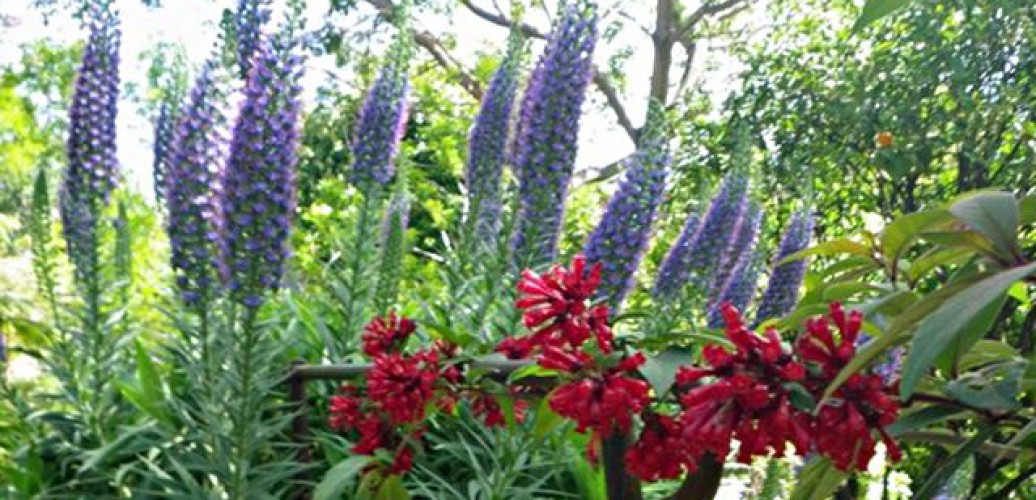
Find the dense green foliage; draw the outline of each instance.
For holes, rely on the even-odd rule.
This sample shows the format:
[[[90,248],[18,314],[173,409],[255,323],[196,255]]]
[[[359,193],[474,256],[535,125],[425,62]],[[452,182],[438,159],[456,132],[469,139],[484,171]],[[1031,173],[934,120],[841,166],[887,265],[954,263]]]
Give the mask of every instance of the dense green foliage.
[[[354,454],[355,441],[329,428],[327,402],[338,382],[311,379],[302,409],[288,397],[291,364],[362,364],[360,333],[370,320],[391,310],[416,319],[421,328],[411,347],[444,340],[463,349],[457,365],[500,360],[490,354],[499,341],[527,330],[515,305],[518,270],[510,238],[521,212],[516,172],[502,175],[500,239],[476,236],[464,167],[479,99],[504,55],[508,30],[496,25],[499,45],[475,52],[469,71],[449,53],[459,37],[407,29],[413,20],[456,18],[464,7],[441,1],[408,1],[409,14],[387,2],[298,0],[262,25],[265,31],[299,36],[306,4],[318,4],[330,20],[309,20],[305,55],[333,60],[335,71],[313,77],[301,128],[291,256],[284,278],[254,307],[218,292],[199,305],[184,302],[169,262],[168,213],[161,196],[131,188],[152,175],[147,163],[125,173],[97,225],[98,283],[88,291],[77,286],[56,207],[67,161],[68,106],[82,46],[41,41],[19,47],[19,61],[0,69],[0,472],[0,492],[10,498],[285,498],[311,489],[317,498],[608,498],[610,472],[585,454],[601,437],[579,433],[536,394],[524,419],[516,418],[508,384],[558,376],[534,365],[495,379],[473,367],[471,378],[499,393],[507,423],[490,429],[464,399],[449,409],[430,408],[412,470],[403,476],[364,472],[393,457]],[[703,216],[723,179],[741,175],[751,187],[744,202],[764,213],[751,257],[753,295],[761,296],[776,265],[805,259],[809,267],[795,308],[783,318],[765,318],[789,342],[834,300],[863,313],[867,341],[826,390],[829,397],[857,371],[895,367],[902,412],[887,431],[905,448],[904,460],[892,464],[882,455],[868,468],[849,474],[826,460],[759,459],[643,485],[645,498],[686,498],[686,487],[726,478],[756,498],[862,498],[869,491],[885,498],[1031,498],[1036,492],[1036,199],[1036,12],[1029,0],[941,0],[891,1],[775,0],[702,26],[695,39],[722,38],[741,68],[724,99],[681,85],[665,111],[673,160],[647,252],[613,324],[619,346],[649,355],[640,372],[660,400],[669,395],[678,367],[701,363],[703,346],[730,343],[706,321],[719,287],[685,287],[678,299],[664,301],[652,295],[654,279],[691,213]],[[392,181],[375,190],[350,183],[357,119],[367,90],[395,49],[367,38],[386,34],[409,51],[409,112]],[[146,93],[119,102],[154,121],[162,107],[181,107],[201,61],[187,61],[181,47],[161,43],[151,50]],[[570,185],[558,247],[561,262],[582,252],[623,172],[606,169]],[[638,88],[620,68],[634,53],[621,34],[637,28],[618,0],[602,11],[603,75],[625,93]],[[228,4],[221,19],[202,20],[220,28],[212,55],[229,94],[243,86],[236,7]],[[811,247],[777,262],[779,241],[797,211],[814,217]],[[88,2],[35,0],[33,15],[81,18]],[[501,17],[554,13],[555,2],[517,2]],[[583,121],[612,119],[600,97],[584,107]],[[769,23],[755,32],[734,30],[740,15]],[[343,30],[330,19],[363,19],[356,29]],[[526,52],[538,55],[542,46],[532,34]],[[536,61],[523,57],[523,79]],[[800,403],[816,410],[824,401]]]

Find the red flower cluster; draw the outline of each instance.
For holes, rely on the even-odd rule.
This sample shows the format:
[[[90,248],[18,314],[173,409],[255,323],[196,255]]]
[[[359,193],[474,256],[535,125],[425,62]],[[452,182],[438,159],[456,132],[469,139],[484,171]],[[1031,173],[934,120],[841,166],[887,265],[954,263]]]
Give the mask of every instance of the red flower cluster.
[[[486,427],[503,427],[506,423],[506,419],[502,409],[496,398],[489,394],[482,392],[476,392],[473,396],[471,402],[471,408],[474,415],[482,417]],[[513,397],[512,402],[515,421],[519,423],[524,421],[528,407],[526,401]]]
[[[612,348],[612,333],[608,323],[608,307],[603,305],[591,306],[589,302],[601,280],[601,263],[595,263],[587,273],[585,257],[578,255],[573,259],[571,270],[555,264],[544,276],[527,269],[523,272],[517,288],[522,295],[516,302],[517,307],[524,310],[523,320],[526,327],[533,331],[530,337],[507,339],[498,346],[497,350],[514,359],[526,358],[537,347],[553,346],[577,349],[592,335],[596,337],[599,350],[606,354],[610,353]]]
[[[362,350],[367,356],[374,357],[387,352],[399,349],[416,329],[415,321],[405,317],[398,317],[394,311],[390,311],[387,316],[376,318],[366,325],[361,337],[362,345]]]
[[[679,421],[670,416],[645,412],[642,417],[645,425],[638,439],[626,452],[625,459],[627,470],[635,476],[644,481],[656,481],[662,479],[674,479],[679,477],[685,469],[693,472],[697,468],[695,459],[686,450]]]
[[[339,395],[330,398],[329,423],[332,429],[341,432],[357,431],[358,438],[352,452],[365,455],[374,455],[378,449],[390,450],[394,460],[383,467],[384,474],[400,474],[410,469],[414,454],[412,443],[424,433],[421,425],[430,403],[448,404],[451,400],[449,394],[436,401],[436,390],[445,384],[457,383],[461,375],[455,365],[441,366],[440,360],[456,353],[455,347],[438,342],[430,349],[406,355],[399,352],[406,339],[416,330],[413,320],[390,313],[385,317],[376,318],[366,326],[362,337],[364,353],[373,357],[373,367],[368,371],[365,387],[365,397],[358,397],[356,388],[344,384]]]
[[[792,359],[791,353],[785,352],[776,331],[769,328],[763,337],[747,330],[737,310],[728,304],[722,309],[727,325],[726,336],[735,345],[734,353],[717,346],[707,346],[702,354],[710,368],[682,368],[677,377],[678,385],[688,388],[679,399],[684,410],[681,422],[685,441],[696,455],[706,450],[722,458],[729,454],[732,437],[740,442],[737,460],[748,464],[755,455],[783,454],[786,442],[791,441],[800,452],[806,452],[809,442],[808,430],[795,419],[787,383],[801,381],[805,375],[804,367]],[[692,384],[706,377],[711,377],[711,382],[691,388]]]
[[[508,338],[500,343],[496,350],[513,359],[521,359],[539,353],[537,361],[540,366],[562,372],[574,379],[555,388],[549,398],[549,405],[558,414],[575,421],[579,432],[591,431],[594,437],[589,444],[592,451],[598,439],[629,430],[634,415],[640,413],[649,402],[649,386],[642,379],[627,376],[646,361],[641,353],[625,357],[614,355],[614,339],[608,320],[608,306],[589,304],[601,278],[601,264],[595,264],[587,271],[585,258],[579,255],[574,258],[570,270],[556,265],[543,276],[526,269],[517,287],[522,294],[516,306],[524,310],[523,323],[534,332],[529,336]],[[593,335],[596,349],[587,349],[587,341]]]
[[[875,431],[884,443],[892,460],[897,462],[901,457],[901,450],[884,428],[896,420],[899,409],[894,390],[880,375],[869,373],[855,373],[819,408],[813,422],[816,450],[831,459],[838,468],[848,470],[865,468],[875,453]],[[862,315],[856,310],[847,315],[838,302],[830,304],[830,317],[839,331],[839,339],[834,338],[828,319],[823,317],[812,319],[807,323],[805,332],[797,341],[797,350],[803,360],[816,368],[815,373],[807,382],[816,396],[820,396],[833,379],[855,354],[857,340],[862,324]]]

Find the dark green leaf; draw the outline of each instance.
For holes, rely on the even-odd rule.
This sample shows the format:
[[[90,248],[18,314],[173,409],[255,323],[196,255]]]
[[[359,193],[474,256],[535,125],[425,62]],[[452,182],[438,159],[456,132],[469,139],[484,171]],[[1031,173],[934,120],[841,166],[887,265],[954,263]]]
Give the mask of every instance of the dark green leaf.
[[[846,253],[861,256],[868,257],[872,255],[871,249],[867,246],[861,243],[844,238],[827,241],[801,251],[795,253],[783,259],[779,264],[783,264],[795,261],[807,257],[815,255],[837,255]]]
[[[861,13],[854,24],[852,31],[857,32],[870,24],[902,7],[908,5],[913,0],[868,0]]]
[[[1027,364],[1023,361],[1008,361],[995,365],[989,366],[978,371],[965,373],[945,386],[945,393],[957,400],[974,407],[995,411],[1013,411],[1021,408],[1021,404],[1018,400],[1021,378]]]
[[[667,393],[674,382],[679,366],[689,365],[692,361],[690,352],[679,348],[670,348],[654,356],[649,356],[644,365],[640,368],[640,372],[653,388],[657,397]]]
[[[979,311],[961,330],[961,334],[945,345],[935,364],[939,369],[945,372],[952,372],[965,354],[969,353],[974,345],[990,331],[999,315],[1000,311],[1007,299],[1007,293],[1001,293],[998,298]]]
[[[901,435],[906,432],[929,426],[965,412],[958,407],[939,405],[931,405],[923,408],[914,412],[900,416],[898,420],[885,429],[891,436],[896,437]]]
[[[1020,218],[1020,211],[1018,202],[1012,194],[1004,192],[983,192],[954,203],[949,210],[957,219],[965,223],[971,228],[979,232],[989,239],[1000,254],[1007,259],[1020,254],[1017,239],[1017,230]]]
[[[959,447],[946,459],[941,467],[936,470],[913,496],[913,500],[928,500],[933,498],[948,481],[961,465],[986,441],[992,436],[994,429],[991,425],[983,428]]]
[[[902,252],[906,250],[908,244],[918,237],[920,233],[930,230],[953,219],[946,210],[937,209],[929,211],[911,213],[898,218],[887,226],[881,236],[881,250],[888,265],[898,260]]]
[[[964,329],[973,323],[978,316],[993,302],[1002,299],[1002,295],[1015,282],[1036,272],[1036,263],[1015,268],[992,275],[970,286],[949,298],[934,312],[926,317],[919,326],[904,364],[900,388],[903,399],[910,397],[922,375],[931,367],[945,346],[954,343],[958,337],[966,333]]]
[[[313,494],[313,500],[333,500],[341,498],[350,490],[360,472],[371,460],[371,456],[357,455],[348,458],[338,463],[327,472],[321,482],[317,484]]]
[[[825,500],[831,498],[840,485],[847,479],[848,473],[837,469],[828,459],[817,457],[804,466],[800,473],[795,487],[790,496],[789,500]]]

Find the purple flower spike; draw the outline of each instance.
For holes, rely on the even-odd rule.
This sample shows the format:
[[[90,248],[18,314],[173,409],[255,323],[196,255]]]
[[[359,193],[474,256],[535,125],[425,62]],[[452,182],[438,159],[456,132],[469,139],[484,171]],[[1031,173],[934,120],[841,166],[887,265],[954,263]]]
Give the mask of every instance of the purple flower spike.
[[[722,313],[722,304],[729,303],[739,310],[744,311],[748,306],[755,294],[762,261],[758,256],[753,253],[752,249],[748,249],[741,257],[731,272],[730,276],[718,297],[708,310],[707,323],[710,328],[721,328],[724,324]]]
[[[90,5],[87,13],[89,34],[75,83],[70,111],[70,132],[67,144],[67,167],[60,192],[59,204],[68,253],[75,267],[75,276],[80,282],[96,284],[98,276],[97,229],[101,215],[120,177],[116,146],[116,122],[120,80],[119,75],[119,56],[120,34],[116,17],[100,2]]]
[[[634,283],[634,274],[648,245],[656,212],[664,192],[666,172],[671,160],[666,139],[664,110],[659,103],[652,101],[649,105],[648,120],[641,134],[641,145],[637,153],[627,162],[625,175],[609,202],[602,220],[589,237],[584,252],[588,262],[601,262],[603,270],[601,283],[598,289],[598,298],[606,298],[613,314],[617,313],[622,302]]]
[[[394,161],[399,149],[399,145],[405,131],[408,113],[407,99],[409,87],[408,79],[409,39],[404,35],[400,35],[387,62],[381,69],[375,81],[366,94],[358,116],[352,146],[353,165],[349,180],[363,191],[376,187],[384,187],[392,180],[395,169]]]
[[[748,201],[747,195],[742,202],[747,205],[735,223],[726,248],[720,257],[719,262],[713,276],[710,292],[711,298],[718,298],[726,286],[734,268],[743,255],[752,251],[756,245],[762,219],[762,211],[758,204]]]
[[[597,8],[591,4],[587,6],[571,5],[566,8],[530,78],[523,100],[514,146],[515,152],[514,168],[519,178],[520,207],[514,244],[516,258],[524,265],[537,265],[555,260],[557,240],[563,219],[565,199],[577,152],[577,139],[582,106],[592,74],[592,55],[597,39]]]
[[[252,63],[252,59],[261,39],[263,26],[269,21],[271,13],[269,6],[269,0],[239,0],[236,13],[234,17],[234,24],[236,36],[236,45],[237,61],[239,66],[241,78],[246,78]]]
[[[255,308],[262,304],[264,291],[278,289],[289,253],[288,242],[295,205],[295,169],[299,139],[301,59],[292,53],[295,44],[280,37],[271,37],[263,40],[256,51],[244,90],[244,101],[233,129],[220,200],[221,222],[221,241],[225,277],[232,296],[248,307]]]
[[[668,299],[673,298],[687,285],[704,286],[713,273],[728,245],[738,220],[742,215],[746,206],[747,178],[736,174],[725,179],[718,192],[713,198],[705,215],[693,225],[688,221],[675,244],[670,250],[659,271],[653,292],[655,297]]]
[[[167,181],[164,192],[168,214],[167,231],[170,239],[172,268],[177,272],[177,281],[183,301],[190,305],[204,304],[216,282],[218,265],[217,228],[219,208],[217,201],[219,190],[219,166],[222,158],[220,147],[222,142],[219,133],[223,126],[220,107],[222,100],[214,79],[215,63],[209,62],[202,68],[183,111],[172,142]]]
[[[506,157],[510,121],[518,87],[518,70],[522,45],[520,36],[516,32],[511,35],[508,50],[501,64],[491,79],[469,138],[469,148],[465,178],[468,191],[468,200],[477,234],[481,240],[493,238],[499,230],[501,203],[499,190],[502,172]]]
[[[168,96],[160,102],[159,114],[155,123],[153,150],[154,155],[153,164],[153,178],[156,201],[161,204],[165,202],[166,180],[170,169],[169,164],[172,153],[173,143],[179,117],[179,113],[174,102]]]
[[[772,318],[781,317],[791,311],[795,304],[804,278],[808,260],[802,259],[778,265],[785,258],[804,249],[808,246],[813,226],[813,217],[807,210],[801,210],[793,214],[786,231],[779,244],[768,285],[760,302],[756,317],[759,322]]]

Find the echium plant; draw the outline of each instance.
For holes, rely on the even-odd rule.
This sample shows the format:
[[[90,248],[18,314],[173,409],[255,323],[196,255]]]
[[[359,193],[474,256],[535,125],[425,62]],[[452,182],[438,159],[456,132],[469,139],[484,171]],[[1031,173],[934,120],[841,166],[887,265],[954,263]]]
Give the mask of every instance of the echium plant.
[[[205,308],[217,285],[220,257],[218,253],[218,220],[219,166],[222,159],[219,133],[223,125],[219,106],[223,100],[215,80],[216,63],[209,61],[202,69],[191,91],[175,131],[168,167],[168,182],[163,189],[168,211],[167,231],[170,239],[171,266],[177,274],[177,283],[182,301],[190,307]]]
[[[284,37],[269,37],[258,47],[244,90],[244,101],[234,127],[219,201],[222,254],[225,266],[224,276],[232,297],[249,308],[256,308],[262,304],[265,293],[279,287],[289,252],[288,241],[295,205],[295,167],[299,137],[301,59],[292,52],[295,42]]]
[[[76,79],[70,113],[70,130],[66,151],[68,163],[60,193],[60,211],[68,253],[74,265],[77,283],[89,293],[99,294],[100,264],[98,228],[112,192],[118,183],[120,174],[116,151],[116,120],[119,95],[119,47],[120,33],[114,16],[101,2],[90,8],[88,25],[90,33]]]
[[[624,176],[608,204],[601,221],[591,234],[583,252],[590,263],[602,263],[602,276],[597,298],[606,299],[612,313],[616,313],[634,281],[634,274],[649,243],[653,223],[657,209],[663,197],[666,175],[671,159],[667,142],[668,136],[663,106],[655,100],[649,104],[647,121],[641,132],[639,149],[627,162]]]
[[[805,208],[793,213],[777,249],[767,287],[760,300],[756,315],[757,321],[781,317],[788,313],[795,306],[805,273],[807,264],[807,259],[800,259],[789,262],[781,262],[788,257],[804,249],[808,246],[813,226],[812,214]]]
[[[515,169],[518,175],[521,204],[514,245],[517,262],[538,265],[554,260],[558,235],[562,225],[566,197],[575,162],[581,109],[592,74],[592,56],[597,40],[597,8],[593,3],[578,2],[565,7],[545,49],[530,77],[522,103],[515,141]]]
[[[159,109],[154,128],[153,145],[153,161],[152,168],[155,197],[157,204],[163,204],[165,197],[165,187],[169,169],[170,157],[172,153],[174,136],[179,118],[179,102],[172,95],[166,94],[159,104]]]
[[[735,173],[725,178],[718,192],[713,198],[706,213],[699,218],[688,219],[676,242],[667,255],[657,273],[653,294],[656,299],[670,300],[678,296],[686,285],[691,284],[700,286],[707,283],[711,273],[719,262],[729,242],[729,238],[747,206],[747,178],[741,174]]]
[[[519,73],[523,43],[520,33],[516,29],[510,36],[507,52],[489,83],[474,125],[469,136],[468,153],[465,175],[466,186],[468,191],[469,231],[477,235],[480,240],[495,240],[499,228],[501,207],[501,179],[506,158],[511,118],[519,83]]]
[[[252,60],[261,40],[263,27],[269,20],[271,13],[268,0],[238,0],[237,10],[234,19],[234,25],[236,60],[240,73],[241,78],[246,79],[252,64]]]

